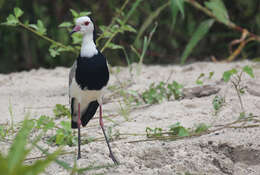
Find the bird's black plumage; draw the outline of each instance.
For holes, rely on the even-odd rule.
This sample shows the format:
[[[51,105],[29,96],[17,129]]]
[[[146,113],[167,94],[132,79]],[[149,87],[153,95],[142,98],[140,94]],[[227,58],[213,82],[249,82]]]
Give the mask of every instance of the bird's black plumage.
[[[79,56],[77,60],[77,64],[75,76],[77,84],[79,85],[82,90],[101,90],[107,83],[109,79],[109,74],[107,65],[106,60],[106,59],[98,50],[98,54],[97,54],[90,58],[83,57]]]
[[[80,87],[83,91],[86,90],[100,90],[107,85],[109,78],[109,73],[106,61],[106,59],[98,50],[98,54],[97,54],[90,58],[82,57],[80,55],[77,59],[77,63],[75,73],[75,78],[76,82]],[[97,100],[90,102],[86,109],[84,109],[81,115],[81,118],[82,126],[86,126],[90,119],[94,116],[99,105],[97,101],[95,101]],[[71,97],[71,112],[72,116],[76,116],[77,114],[74,109],[76,106],[75,99]],[[71,127],[74,128],[78,128],[77,124],[78,123],[72,120]]]

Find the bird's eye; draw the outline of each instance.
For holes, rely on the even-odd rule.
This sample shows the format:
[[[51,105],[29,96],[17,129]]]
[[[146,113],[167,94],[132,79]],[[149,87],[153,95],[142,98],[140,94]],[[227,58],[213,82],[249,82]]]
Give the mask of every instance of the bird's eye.
[[[84,23],[86,26],[89,25],[90,21],[89,23],[88,21]]]

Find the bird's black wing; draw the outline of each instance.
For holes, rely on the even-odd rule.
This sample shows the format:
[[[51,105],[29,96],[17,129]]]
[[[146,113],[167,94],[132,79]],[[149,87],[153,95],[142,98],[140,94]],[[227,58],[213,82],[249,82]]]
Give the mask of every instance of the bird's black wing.
[[[87,108],[83,113],[81,118],[82,126],[86,126],[90,120],[95,114],[99,105],[97,101],[93,101],[91,102],[90,102]]]

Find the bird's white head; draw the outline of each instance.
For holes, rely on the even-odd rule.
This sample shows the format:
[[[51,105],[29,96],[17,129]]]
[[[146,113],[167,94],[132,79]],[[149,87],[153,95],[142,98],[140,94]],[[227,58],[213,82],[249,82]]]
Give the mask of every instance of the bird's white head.
[[[95,28],[93,22],[90,17],[86,16],[84,16],[76,19],[76,24],[72,31],[71,30],[71,34],[77,32],[81,33],[83,36],[82,44],[81,49],[81,54],[80,52],[81,57],[85,57],[90,58],[99,53],[98,52],[98,51],[95,44],[96,37]]]
[[[76,25],[71,32],[71,34],[77,32],[81,33],[82,35],[89,34],[93,34],[94,30],[94,25],[90,18],[87,16],[82,16],[84,17],[80,17],[76,19]]]

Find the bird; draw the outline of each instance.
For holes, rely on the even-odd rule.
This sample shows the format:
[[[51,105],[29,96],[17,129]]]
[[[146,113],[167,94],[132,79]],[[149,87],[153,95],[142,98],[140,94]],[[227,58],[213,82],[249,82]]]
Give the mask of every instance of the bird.
[[[116,159],[111,149],[111,147],[105,131],[104,126],[102,115],[102,97],[104,93],[104,89],[109,81],[109,72],[106,58],[100,51],[96,46],[96,31],[94,23],[92,19],[88,16],[84,16],[76,19],[75,22],[76,24],[70,34],[79,33],[83,36],[82,41],[81,49],[79,55],[73,64],[70,70],[69,75],[69,96],[71,111],[71,129],[78,129],[78,154],[77,159],[81,159],[81,154],[80,147],[81,145],[80,130],[81,124],[84,128],[95,114],[99,106],[99,123],[106,141],[109,151],[109,155],[115,164],[119,163]]]

